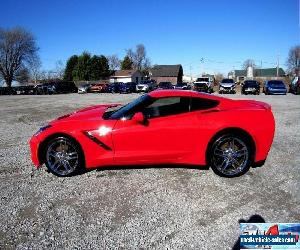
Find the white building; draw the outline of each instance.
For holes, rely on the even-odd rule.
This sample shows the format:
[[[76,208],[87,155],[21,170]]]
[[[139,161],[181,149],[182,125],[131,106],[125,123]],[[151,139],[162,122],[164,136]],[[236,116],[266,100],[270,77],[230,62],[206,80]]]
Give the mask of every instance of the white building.
[[[125,82],[123,83],[130,82],[134,82],[138,84],[139,83],[143,80],[143,75],[141,71],[137,70],[117,70],[114,74],[114,75],[110,77],[110,83],[119,82]]]

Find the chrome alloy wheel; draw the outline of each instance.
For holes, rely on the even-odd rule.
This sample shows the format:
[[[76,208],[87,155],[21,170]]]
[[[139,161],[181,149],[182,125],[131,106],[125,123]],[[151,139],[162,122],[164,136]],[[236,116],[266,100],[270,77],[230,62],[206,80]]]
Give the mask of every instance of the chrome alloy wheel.
[[[226,136],[218,139],[214,144],[212,151],[212,162],[217,171],[221,173],[222,175],[230,177],[237,176],[246,170],[248,166],[249,158],[249,150],[246,144],[240,139],[234,136]]]
[[[59,176],[66,176],[70,175],[76,171],[78,167],[79,161],[79,153],[77,147],[68,139],[64,137],[58,137],[51,141],[48,147],[47,146],[46,157],[46,164],[50,171]]]

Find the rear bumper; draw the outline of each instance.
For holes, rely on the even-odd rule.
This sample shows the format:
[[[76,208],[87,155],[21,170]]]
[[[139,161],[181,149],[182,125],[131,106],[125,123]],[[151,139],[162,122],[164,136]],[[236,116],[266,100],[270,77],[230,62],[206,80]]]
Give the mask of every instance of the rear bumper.
[[[30,140],[29,142],[31,154],[31,159],[36,168],[40,167],[41,165],[40,161],[39,160],[38,154],[38,150],[40,143],[40,142],[36,136],[33,136]]]

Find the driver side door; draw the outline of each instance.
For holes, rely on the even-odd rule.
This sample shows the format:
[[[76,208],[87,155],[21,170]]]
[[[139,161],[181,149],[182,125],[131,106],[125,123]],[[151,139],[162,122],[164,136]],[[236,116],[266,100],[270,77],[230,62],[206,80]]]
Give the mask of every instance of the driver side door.
[[[156,99],[145,107],[141,107],[140,110],[135,110],[135,112],[143,112],[146,121],[142,123],[137,122],[133,119],[121,119],[117,121],[112,134],[115,152],[114,155],[115,162],[122,164],[126,164],[169,163],[177,163],[182,162],[191,155],[195,148],[196,140],[194,140],[194,135],[197,128],[197,118],[189,113],[190,97],[165,97]]]

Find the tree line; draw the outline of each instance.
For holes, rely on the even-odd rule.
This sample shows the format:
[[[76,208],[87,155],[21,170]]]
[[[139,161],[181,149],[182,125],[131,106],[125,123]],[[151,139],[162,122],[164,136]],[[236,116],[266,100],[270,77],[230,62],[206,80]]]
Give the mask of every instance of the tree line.
[[[137,69],[147,73],[147,71],[150,67],[150,60],[147,58],[145,46],[142,44],[138,44],[135,50],[129,48],[123,60],[120,60],[117,55],[114,55],[106,57],[103,55],[98,56],[96,55],[92,56],[89,52],[84,52],[80,55],[74,55],[70,57],[67,61],[64,73],[64,80],[71,81],[86,80],[84,81],[97,80],[106,78],[114,73],[118,69],[126,70]]]
[[[10,87],[13,81],[26,82],[31,81],[36,82],[42,78],[56,78],[68,80],[97,80],[105,78],[114,73],[115,70],[121,69],[125,70],[136,69],[140,70],[146,74],[151,66],[150,59],[147,57],[145,45],[141,44],[136,45],[135,49],[130,49],[126,50],[126,54],[121,61],[117,55],[106,56],[102,55],[92,55],[88,52],[84,52],[80,55],[72,55],[67,61],[66,68],[60,60],[56,64],[56,69],[47,73],[41,70],[41,63],[38,52],[39,49],[35,38],[32,33],[21,27],[16,27],[9,29],[0,28],[0,81],[4,80],[7,86]],[[290,49],[286,63],[289,75],[300,74],[300,44]],[[249,62],[253,67],[254,61],[249,61],[244,63],[249,65]]]

